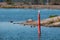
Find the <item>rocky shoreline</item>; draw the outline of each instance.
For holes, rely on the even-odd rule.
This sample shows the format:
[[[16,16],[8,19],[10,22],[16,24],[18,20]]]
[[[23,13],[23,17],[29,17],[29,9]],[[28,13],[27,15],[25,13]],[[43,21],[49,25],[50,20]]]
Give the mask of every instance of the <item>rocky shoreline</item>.
[[[35,9],[46,9],[44,8],[49,9],[60,9],[60,5],[17,5],[19,6],[11,5],[6,5],[4,6],[0,6],[0,8],[24,8]]]
[[[58,17],[49,18],[41,21],[41,25],[43,26],[50,27],[60,27],[60,16],[56,16]]]

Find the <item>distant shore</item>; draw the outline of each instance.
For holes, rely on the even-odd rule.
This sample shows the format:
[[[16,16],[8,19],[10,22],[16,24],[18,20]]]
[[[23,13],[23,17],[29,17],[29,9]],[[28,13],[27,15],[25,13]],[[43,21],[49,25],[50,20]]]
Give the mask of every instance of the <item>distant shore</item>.
[[[17,6],[11,5],[6,5],[4,6],[0,6],[0,8],[27,8],[31,9],[29,8],[34,9],[45,9],[43,8],[52,9],[60,9],[60,5],[21,5]]]

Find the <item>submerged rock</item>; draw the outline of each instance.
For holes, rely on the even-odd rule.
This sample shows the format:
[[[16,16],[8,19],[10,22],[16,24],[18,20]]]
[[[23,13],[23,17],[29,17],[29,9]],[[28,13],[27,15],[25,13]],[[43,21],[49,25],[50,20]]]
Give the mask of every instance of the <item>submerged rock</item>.
[[[13,23],[13,21],[10,21],[10,23]]]

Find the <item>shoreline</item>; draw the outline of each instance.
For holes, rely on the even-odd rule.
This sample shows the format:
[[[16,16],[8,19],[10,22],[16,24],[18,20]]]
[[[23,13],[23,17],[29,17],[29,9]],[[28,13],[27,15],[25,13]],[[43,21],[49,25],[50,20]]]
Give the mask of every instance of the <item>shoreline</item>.
[[[46,9],[44,8],[49,9],[60,9],[60,5],[22,5],[16,6],[10,5],[6,5],[4,6],[0,6],[0,8],[23,8],[34,9]]]

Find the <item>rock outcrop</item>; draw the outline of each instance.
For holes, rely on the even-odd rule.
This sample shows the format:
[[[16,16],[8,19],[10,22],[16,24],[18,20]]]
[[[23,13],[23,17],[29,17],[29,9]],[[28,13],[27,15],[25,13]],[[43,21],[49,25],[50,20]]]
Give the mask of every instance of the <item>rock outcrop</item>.
[[[60,26],[60,16],[56,16],[58,17],[49,18],[41,21],[41,25],[44,26],[49,26],[53,27],[56,26]]]

